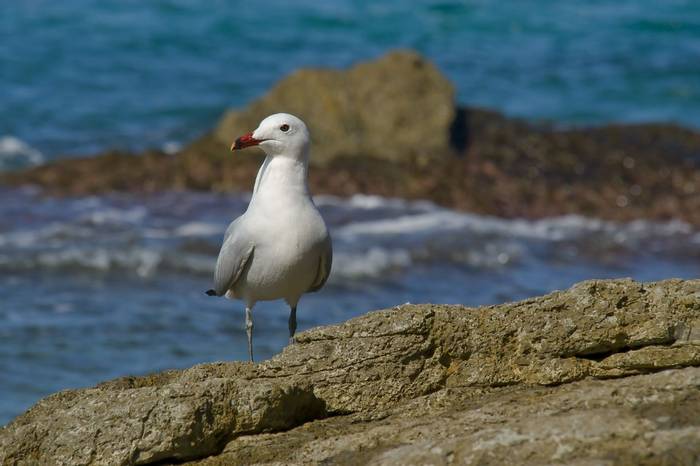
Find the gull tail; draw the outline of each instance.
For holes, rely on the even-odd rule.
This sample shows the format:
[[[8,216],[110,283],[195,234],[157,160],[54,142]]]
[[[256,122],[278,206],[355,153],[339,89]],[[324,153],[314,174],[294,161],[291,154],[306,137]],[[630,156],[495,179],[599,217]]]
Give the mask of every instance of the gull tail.
[[[207,296],[217,296],[216,290],[210,289],[205,292]]]

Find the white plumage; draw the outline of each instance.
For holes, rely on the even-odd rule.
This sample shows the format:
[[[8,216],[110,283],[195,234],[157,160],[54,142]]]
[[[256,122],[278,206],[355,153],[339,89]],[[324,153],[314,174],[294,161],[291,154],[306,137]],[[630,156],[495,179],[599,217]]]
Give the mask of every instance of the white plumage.
[[[228,226],[217,262],[213,289],[206,294],[242,300],[246,306],[246,322],[249,356],[253,361],[252,338],[252,309],[257,301],[284,299],[290,307],[289,330],[291,344],[296,328],[296,307],[302,294],[320,289],[325,283],[331,270],[332,258],[331,239],[323,219],[311,198],[307,183],[310,137],[305,123],[291,114],[279,113],[265,118],[256,130],[237,139],[230,149],[235,150],[259,144],[267,155],[257,175],[252,197],[247,211]]]

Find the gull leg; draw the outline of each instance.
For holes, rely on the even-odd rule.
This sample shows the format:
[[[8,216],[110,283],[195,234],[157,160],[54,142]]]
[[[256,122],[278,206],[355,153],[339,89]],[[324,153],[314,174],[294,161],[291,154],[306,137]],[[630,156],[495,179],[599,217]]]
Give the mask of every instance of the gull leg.
[[[254,363],[253,356],[252,335],[253,327],[252,310],[250,307],[246,307],[246,311],[245,315],[246,319],[246,328],[248,347],[249,358],[251,363]]]
[[[296,316],[296,306],[290,306],[290,314],[288,323],[289,331],[289,345],[294,344],[294,337],[297,325]]]

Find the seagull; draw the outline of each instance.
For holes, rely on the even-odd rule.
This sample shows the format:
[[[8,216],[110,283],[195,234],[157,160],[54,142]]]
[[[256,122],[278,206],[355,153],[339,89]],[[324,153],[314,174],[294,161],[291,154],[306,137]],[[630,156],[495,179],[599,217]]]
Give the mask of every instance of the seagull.
[[[252,332],[253,328],[252,311],[257,301],[284,299],[290,308],[288,326],[290,344],[294,343],[297,304],[304,293],[319,291],[327,280],[332,266],[332,242],[326,225],[311,197],[307,182],[310,141],[310,134],[304,122],[291,114],[279,113],[266,117],[254,131],[237,138],[231,147],[231,152],[258,145],[265,152],[266,157],[257,175],[249,205],[245,213],[231,222],[226,231],[216,265],[213,288],[205,294],[243,300],[246,306],[245,314],[249,359],[253,362]]]

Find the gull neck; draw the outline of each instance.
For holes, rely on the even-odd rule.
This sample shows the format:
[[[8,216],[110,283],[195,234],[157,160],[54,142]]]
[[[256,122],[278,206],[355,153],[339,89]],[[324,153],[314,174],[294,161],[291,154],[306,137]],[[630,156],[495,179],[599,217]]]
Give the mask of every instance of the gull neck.
[[[299,194],[309,197],[308,181],[308,164],[306,156],[302,160],[292,157],[281,155],[270,156],[269,154],[265,159],[257,175],[251,202],[262,193],[284,193],[288,195]]]

